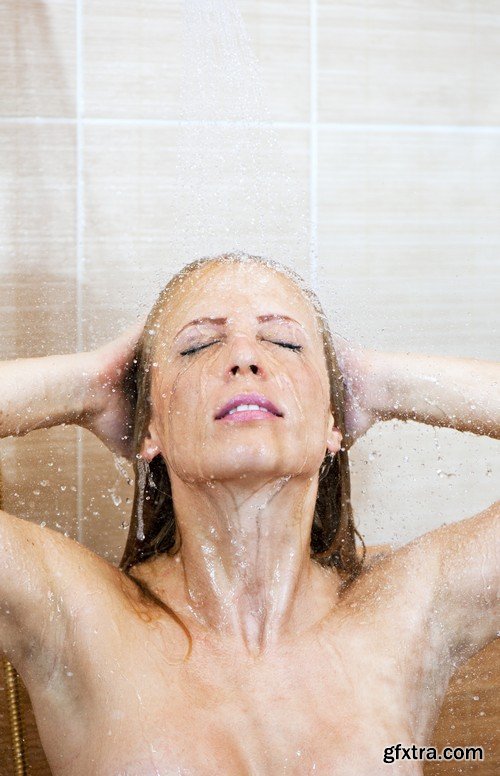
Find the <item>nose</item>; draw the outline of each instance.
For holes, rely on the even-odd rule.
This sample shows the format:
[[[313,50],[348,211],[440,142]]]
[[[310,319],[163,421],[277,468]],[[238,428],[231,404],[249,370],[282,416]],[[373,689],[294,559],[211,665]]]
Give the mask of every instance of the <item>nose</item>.
[[[247,336],[240,334],[234,336],[231,348],[229,350],[229,359],[226,370],[226,374],[234,376],[238,374],[262,374],[263,370],[260,358],[257,354],[257,345]]]
[[[248,369],[251,373],[256,374],[260,371],[258,365],[254,364],[249,364]],[[235,365],[231,367],[231,373],[234,375],[241,371],[245,371],[239,365]]]

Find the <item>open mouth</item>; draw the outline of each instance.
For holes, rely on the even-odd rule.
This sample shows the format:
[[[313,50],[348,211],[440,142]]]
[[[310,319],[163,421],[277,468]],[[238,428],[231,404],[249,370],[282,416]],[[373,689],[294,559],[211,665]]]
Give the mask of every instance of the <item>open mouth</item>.
[[[242,394],[234,397],[223,406],[216,414],[215,419],[228,421],[259,420],[264,419],[273,420],[283,416],[277,407],[267,398],[259,394]]]
[[[254,420],[275,420],[282,416],[280,416],[254,405],[240,405],[238,408],[231,411],[218,420],[226,422],[240,422]]]

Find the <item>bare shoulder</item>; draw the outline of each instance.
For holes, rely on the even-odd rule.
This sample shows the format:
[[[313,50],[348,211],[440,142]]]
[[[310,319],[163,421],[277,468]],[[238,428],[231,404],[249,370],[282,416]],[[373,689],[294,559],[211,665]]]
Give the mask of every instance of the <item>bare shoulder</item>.
[[[493,640],[497,635],[500,625],[499,595],[500,591],[500,500],[472,517],[446,525],[429,534],[439,560],[439,583],[436,593],[436,611],[440,617],[441,627],[451,659],[457,663],[462,663]]]
[[[105,615],[125,601],[126,597],[121,585],[121,572],[104,559],[74,540],[47,527],[43,527],[2,512],[0,516],[0,540],[3,562],[0,570],[1,618],[1,647],[20,673],[28,686],[55,684],[63,674],[68,655],[83,630],[91,620],[105,620]]]
[[[384,619],[389,612],[396,623],[399,638],[411,637],[416,633],[426,637],[435,659],[450,667],[455,667],[494,639],[499,628],[499,611],[500,565],[498,561],[500,546],[500,502],[496,502],[477,515],[445,525],[427,533],[396,549],[386,545],[372,549],[367,558],[366,568],[353,586],[353,594],[370,600],[373,610],[379,611]]]
[[[127,643],[124,637],[132,620],[129,609],[141,606],[140,596],[133,583],[116,567],[89,549],[63,534],[0,512],[0,548],[3,561],[0,565],[0,646],[20,674],[31,698],[41,738],[47,755],[52,754],[55,762],[60,762],[61,753],[58,746],[62,730],[65,740],[64,755],[69,762],[67,772],[71,771],[71,760],[79,754],[88,741],[90,728],[95,721],[96,698],[101,697],[104,685],[102,675]]]

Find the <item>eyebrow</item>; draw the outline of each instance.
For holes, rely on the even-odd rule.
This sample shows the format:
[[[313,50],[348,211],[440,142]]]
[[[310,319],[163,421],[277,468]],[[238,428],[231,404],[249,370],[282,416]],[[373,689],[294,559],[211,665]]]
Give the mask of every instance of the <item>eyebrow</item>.
[[[188,327],[205,323],[209,323],[217,325],[225,325],[227,322],[227,318],[223,317],[202,317],[193,320],[182,327],[178,332],[175,337],[176,340],[182,332]],[[272,320],[284,320],[292,322],[300,326],[303,328],[299,322],[289,316],[282,314],[264,314],[256,317],[256,319],[260,324]]]

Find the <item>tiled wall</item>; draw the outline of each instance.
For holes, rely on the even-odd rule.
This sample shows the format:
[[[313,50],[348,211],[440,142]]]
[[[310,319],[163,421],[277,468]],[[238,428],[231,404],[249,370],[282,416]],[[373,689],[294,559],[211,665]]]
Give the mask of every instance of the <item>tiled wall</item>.
[[[500,91],[500,5],[494,0],[293,0],[239,0],[240,9],[261,67],[280,165],[293,171],[288,222],[277,206],[275,243],[280,246],[286,223],[300,220],[313,251],[290,256],[290,263],[314,282],[338,332],[370,347],[492,359],[499,358],[498,297],[500,286]],[[156,289],[173,271],[172,238],[177,227],[172,205],[179,197],[177,163],[185,104],[178,98],[182,72],[182,0],[4,0],[0,5],[0,359],[65,352],[92,347],[114,335],[149,307]],[[433,527],[474,514],[496,499],[500,462],[497,441],[409,424],[389,423],[374,427],[353,449],[354,506],[360,527],[368,543],[403,542]],[[71,427],[36,432],[25,438],[0,442],[6,509],[29,519],[48,523],[117,562],[126,536],[131,490],[106,449],[86,432]],[[268,176],[279,203],[288,201],[280,188],[285,178]],[[40,775],[47,770],[33,748],[30,763]],[[444,717],[444,743],[448,743],[452,717]]]
[[[280,158],[293,170],[293,193],[313,254],[290,256],[290,263],[315,283],[337,331],[370,347],[493,359],[498,357],[500,162],[500,8],[494,0],[394,1],[237,1],[262,69],[263,82]],[[52,0],[45,3],[9,0],[0,5],[0,283],[0,358],[72,351],[104,342],[148,308],[158,285],[167,280],[173,264],[171,245],[176,224],[172,205],[178,197],[176,171],[184,106],[178,97],[182,73],[182,5],[181,0]],[[500,462],[497,441],[409,424],[388,423],[374,427],[352,451],[355,507],[358,523],[368,542],[404,541],[437,525],[471,515],[495,500]],[[114,561],[119,558],[126,535],[131,490],[106,449],[86,432],[64,427],[1,443],[7,508],[17,514],[58,527]]]

